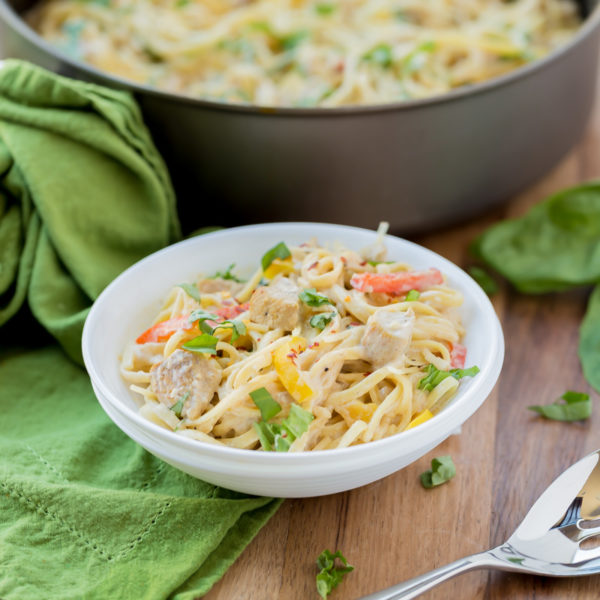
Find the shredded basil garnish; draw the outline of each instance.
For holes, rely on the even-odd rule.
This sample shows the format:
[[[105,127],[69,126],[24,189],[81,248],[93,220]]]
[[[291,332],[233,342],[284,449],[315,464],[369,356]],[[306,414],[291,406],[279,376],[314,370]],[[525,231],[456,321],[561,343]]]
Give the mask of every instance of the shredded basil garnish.
[[[172,406],[171,406],[170,410],[172,410],[179,419],[181,419],[181,415],[185,401],[186,401],[190,394],[188,390],[184,395],[180,397],[178,401]]]
[[[188,283],[182,283],[177,286],[182,288],[189,296],[198,302],[200,302],[200,293],[196,285]]]
[[[433,364],[429,364],[425,371],[428,374],[418,382],[418,389],[429,391],[433,389],[446,378],[451,376],[458,380],[459,380],[467,376],[472,377],[479,373],[479,369],[477,366],[473,366],[467,369],[452,369],[448,371],[443,371],[436,368]]]
[[[456,475],[456,469],[451,457],[448,455],[435,458],[431,461],[432,469],[424,472],[421,474],[420,479],[424,488],[431,488],[440,485],[448,481]]]
[[[335,311],[331,313],[320,313],[315,315],[311,318],[309,322],[311,326],[321,331],[324,329],[327,324],[329,324],[336,314]]]
[[[276,258],[284,260],[291,257],[291,252],[284,242],[281,242],[266,252],[263,256],[261,260],[261,264],[263,271],[267,271],[266,270]]]
[[[281,406],[273,398],[266,388],[263,387],[249,393],[254,403],[260,410],[263,421],[267,421],[276,415],[281,411]]]
[[[219,339],[214,336],[206,333],[205,333],[192,339],[182,345],[183,348],[190,351],[215,355],[217,354],[216,345]]]
[[[230,280],[234,281],[238,283],[244,283],[244,281],[236,276],[230,271],[235,267],[235,263],[233,263],[228,266],[226,270],[222,272],[218,270],[210,279],[220,278],[224,280]]]
[[[319,307],[326,304],[333,304],[328,297],[317,293],[315,288],[308,288],[299,293],[299,297],[304,303],[311,307]]]

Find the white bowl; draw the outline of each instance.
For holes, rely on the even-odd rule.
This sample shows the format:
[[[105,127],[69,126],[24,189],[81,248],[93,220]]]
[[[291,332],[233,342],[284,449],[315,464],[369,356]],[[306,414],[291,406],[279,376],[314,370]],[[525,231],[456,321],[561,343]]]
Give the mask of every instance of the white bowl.
[[[119,360],[126,346],[152,321],[171,287],[183,281],[193,281],[199,273],[209,274],[236,262],[239,272],[248,274],[256,268],[264,251],[282,240],[296,245],[316,235],[321,243],[336,241],[351,249],[359,249],[374,242],[375,232],[353,227],[313,223],[275,223],[228,229],[193,238],[166,248],[142,260],[121,274],[104,290],[91,309],[83,331],[83,357],[98,399],[108,415],[126,434],[153,454],[174,466],[198,478],[231,489],[252,494],[285,497],[304,497],[334,493],[358,487],[382,478],[408,465],[439,444],[461,425],[485,400],[496,383],[503,362],[504,342],[501,327],[490,301],[481,289],[467,274],[452,263],[429,250],[407,241],[391,236],[385,237],[390,258],[404,261],[416,268],[438,267],[446,276],[449,284],[463,293],[462,319],[467,331],[464,342],[468,349],[468,365],[479,365],[480,372],[476,377],[463,380],[456,395],[440,413],[425,423],[408,431],[373,442],[338,450],[292,453],[261,452],[222,447],[186,438],[152,423],[138,414],[138,404],[119,373]]]

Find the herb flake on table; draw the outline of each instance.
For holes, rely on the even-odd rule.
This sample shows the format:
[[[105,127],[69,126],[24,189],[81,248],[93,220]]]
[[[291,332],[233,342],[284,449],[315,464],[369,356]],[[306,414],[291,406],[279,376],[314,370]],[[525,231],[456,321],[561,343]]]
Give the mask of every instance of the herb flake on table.
[[[451,456],[447,455],[432,459],[431,464],[431,470],[426,471],[421,474],[420,479],[422,486],[427,489],[435,487],[447,482],[456,475],[456,469]]]
[[[325,600],[335,587],[337,587],[342,580],[345,574],[353,571],[354,567],[348,564],[347,560],[339,550],[334,553],[327,549],[319,555],[316,562],[317,566],[320,570],[316,577],[316,585],[319,595]],[[342,565],[336,567],[336,558]]]
[[[572,391],[567,391],[554,403],[546,405],[529,406],[528,409],[538,413],[547,419],[568,422],[584,420],[591,416],[592,408],[591,400],[588,394]]]

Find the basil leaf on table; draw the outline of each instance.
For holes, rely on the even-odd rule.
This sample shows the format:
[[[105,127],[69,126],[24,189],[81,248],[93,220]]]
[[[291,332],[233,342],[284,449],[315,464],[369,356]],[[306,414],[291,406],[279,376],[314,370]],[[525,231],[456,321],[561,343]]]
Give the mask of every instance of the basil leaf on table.
[[[575,286],[588,285],[600,281],[600,182],[591,182],[559,192],[533,208],[522,218],[504,221],[493,226],[476,239],[471,248],[476,255],[508,279],[519,291],[527,293],[540,293],[565,290]]]
[[[588,394],[578,392],[568,391],[563,394],[559,400],[564,400],[564,402],[557,401],[549,405],[533,406],[529,406],[528,409],[534,411],[549,419],[569,422],[587,419],[591,416],[592,406],[590,398]]]
[[[600,285],[596,285],[588,301],[587,310],[580,328],[580,336],[578,353],[581,362],[584,375],[587,380],[596,390],[600,391]]]
[[[316,561],[317,566],[320,570],[316,577],[316,585],[319,595],[326,600],[328,596],[332,591],[342,580],[345,574],[352,571],[354,567],[348,564],[347,560],[339,550],[334,553],[326,549],[319,556]],[[335,567],[335,560],[337,559],[344,565],[340,567]]]
[[[432,469],[422,473],[420,477],[421,483],[427,489],[438,486],[448,481],[456,475],[456,469],[451,456],[447,455],[432,459],[431,464]]]

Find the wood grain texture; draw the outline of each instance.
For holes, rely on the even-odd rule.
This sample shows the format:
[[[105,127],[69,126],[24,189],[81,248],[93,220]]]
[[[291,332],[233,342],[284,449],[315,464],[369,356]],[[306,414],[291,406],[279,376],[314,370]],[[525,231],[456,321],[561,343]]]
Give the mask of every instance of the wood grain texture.
[[[505,329],[506,355],[503,371],[494,392],[458,435],[454,436],[409,467],[376,483],[345,493],[326,497],[286,501],[276,516],[267,524],[224,577],[205,598],[211,600],[316,600],[314,559],[325,548],[342,550],[356,568],[331,595],[331,600],[352,600],[465,556],[502,543],[516,527],[538,495],[567,466],[586,453],[600,447],[598,410],[585,424],[569,424],[547,421],[526,410],[527,405],[551,402],[569,388],[590,393],[577,358],[578,331],[589,290],[539,296],[522,296],[505,285],[492,301]],[[471,263],[466,247],[476,234],[500,219],[522,215],[528,208],[554,191],[600,175],[600,102],[583,140],[549,175],[503,207],[473,222],[415,240],[464,267]],[[600,576],[562,580],[481,571],[460,576],[422,596],[428,600],[461,599],[598,599]],[[457,466],[457,475],[450,483],[433,490],[423,490],[418,481],[419,474],[428,468],[432,457],[450,453]]]

